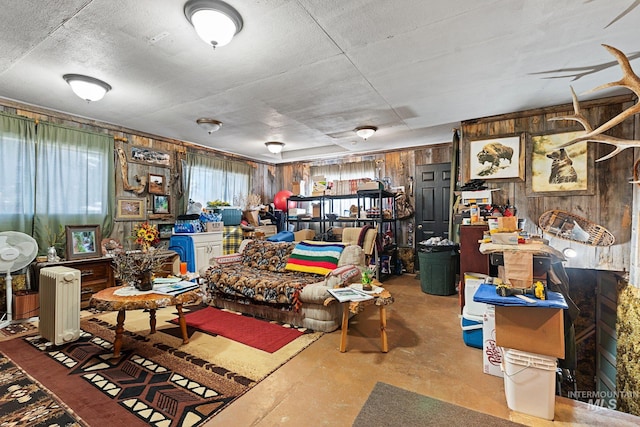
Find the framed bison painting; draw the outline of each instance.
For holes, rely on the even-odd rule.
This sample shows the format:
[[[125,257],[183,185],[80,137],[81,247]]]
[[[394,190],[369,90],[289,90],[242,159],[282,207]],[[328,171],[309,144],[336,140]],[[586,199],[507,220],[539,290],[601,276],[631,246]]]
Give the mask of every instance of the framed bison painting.
[[[479,179],[483,180],[492,179],[524,179],[524,135],[510,137],[473,141],[469,142],[469,165],[470,179]]]
[[[584,130],[583,131],[531,136],[531,142],[527,144],[528,150],[527,156],[529,160],[527,164],[527,194],[532,197],[541,196],[590,195],[594,194],[593,188],[594,176],[594,155],[587,142],[581,142],[562,148],[560,146],[585,134]]]

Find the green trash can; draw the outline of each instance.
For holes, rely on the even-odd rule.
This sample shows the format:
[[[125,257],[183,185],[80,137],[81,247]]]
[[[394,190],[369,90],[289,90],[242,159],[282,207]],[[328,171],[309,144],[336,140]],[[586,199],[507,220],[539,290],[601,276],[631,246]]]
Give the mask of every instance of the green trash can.
[[[456,293],[455,281],[458,268],[459,256],[458,245],[434,246],[421,245],[418,253],[419,259],[419,274],[422,291],[428,294],[437,295],[452,295]]]

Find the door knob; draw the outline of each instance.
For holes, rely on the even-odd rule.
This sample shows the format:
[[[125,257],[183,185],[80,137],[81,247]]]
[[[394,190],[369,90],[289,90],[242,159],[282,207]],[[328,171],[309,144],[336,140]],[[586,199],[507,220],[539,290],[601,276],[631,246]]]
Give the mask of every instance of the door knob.
[[[421,230],[423,227],[421,224],[417,226],[417,229]]]

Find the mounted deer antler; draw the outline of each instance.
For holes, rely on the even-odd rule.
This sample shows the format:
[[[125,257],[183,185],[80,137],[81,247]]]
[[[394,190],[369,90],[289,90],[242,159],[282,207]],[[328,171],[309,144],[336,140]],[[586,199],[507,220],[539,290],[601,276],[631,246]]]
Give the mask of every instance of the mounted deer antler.
[[[563,148],[584,141],[598,142],[612,145],[616,147],[612,152],[601,158],[595,161],[599,162],[613,157],[625,149],[633,147],[640,147],[640,141],[617,138],[602,133],[621,123],[628,118],[636,114],[640,113],[640,101],[637,101],[635,105],[622,112],[594,130],[587,119],[580,111],[578,99],[572,87],[571,88],[574,110],[574,114],[569,116],[555,117],[548,120],[572,120],[581,124],[587,132],[585,135],[567,142],[556,148]],[[603,44],[602,46],[606,48],[611,54],[615,56],[623,71],[623,76],[620,80],[601,85],[587,92],[588,93],[594,92],[601,89],[618,86],[626,87],[635,93],[636,97],[640,98],[640,77],[637,76],[632,69],[629,61],[623,53],[617,49]]]

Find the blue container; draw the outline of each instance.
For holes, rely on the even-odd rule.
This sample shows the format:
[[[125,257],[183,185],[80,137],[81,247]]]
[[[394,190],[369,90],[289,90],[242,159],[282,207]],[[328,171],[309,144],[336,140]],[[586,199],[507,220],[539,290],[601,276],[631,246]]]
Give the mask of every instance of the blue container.
[[[195,271],[195,252],[193,240],[190,236],[182,235],[172,235],[170,239],[169,245],[168,249],[176,252],[179,256],[182,262],[187,262],[188,271]]]
[[[461,322],[463,340],[467,346],[482,349],[483,347],[483,317],[468,314],[464,307]]]
[[[217,213],[221,213],[222,217],[222,221],[225,226],[240,225],[242,217],[242,213],[241,209],[237,208],[227,207],[220,208],[214,208],[213,211]]]

